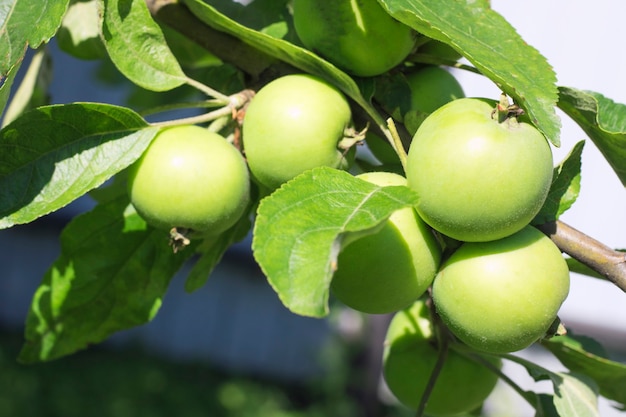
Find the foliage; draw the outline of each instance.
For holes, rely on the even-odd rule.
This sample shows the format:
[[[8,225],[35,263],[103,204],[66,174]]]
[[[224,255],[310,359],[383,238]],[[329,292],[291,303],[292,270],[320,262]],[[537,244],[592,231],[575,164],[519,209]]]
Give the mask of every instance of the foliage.
[[[297,314],[324,318],[329,312],[329,288],[339,252],[346,242],[374,232],[395,210],[415,205],[420,199],[408,186],[381,187],[361,181],[349,173],[322,166],[305,172],[271,193],[259,186],[252,188],[252,202],[238,224],[211,240],[192,241],[184,250],[172,251],[163,232],[150,227],[134,210],[125,191],[126,169],[140,157],[163,125],[198,124],[220,133],[241,150],[241,125],[252,91],[285,74],[302,72],[318,76],[339,89],[351,100],[353,112],[352,143],[361,141],[356,133],[367,127],[388,141],[404,165],[409,138],[400,120],[393,121],[382,109],[393,109],[406,98],[401,96],[402,73],[429,64],[457,66],[482,74],[516,102],[514,107],[556,147],[560,144],[557,106],[578,123],[603,154],[621,181],[626,185],[626,107],[594,92],[556,85],[556,76],[545,58],[518,35],[514,28],[485,1],[378,0],[386,12],[418,33],[416,50],[400,67],[377,77],[353,77],[302,46],[294,32],[288,1],[257,0],[247,7],[227,1],[182,0],[178,2],[133,0],[4,0],[0,11],[0,108],[5,113],[0,136],[0,225],[1,229],[32,222],[91,192],[100,202],[93,210],[73,218],[61,235],[61,255],[48,271],[34,295],[26,323],[26,341],[18,357],[25,363],[43,362],[65,356],[102,341],[114,333],[147,322],[157,314],[169,281],[182,264],[194,257],[195,263],[186,283],[189,291],[201,287],[228,247],[252,232],[254,257],[284,305]],[[522,364],[536,380],[549,379],[555,388],[552,394],[520,393],[536,408],[538,416],[597,416],[596,396],[606,396],[626,408],[624,366],[587,351],[587,345],[563,336],[541,342],[572,372],[555,373],[506,353],[502,357]],[[46,44],[58,34],[65,52],[80,58],[99,59],[115,68],[116,76],[134,84],[138,95],[147,94],[162,106],[146,109],[144,105],[120,107],[105,103],[46,104],[49,66]],[[549,196],[533,223],[536,227],[555,222],[575,202],[580,189],[582,142],[579,142],[555,169]],[[149,123],[146,115],[180,108],[201,109],[204,113],[187,119]],[[448,54],[420,54],[420,46],[436,41],[464,57],[470,65],[460,64]],[[16,76],[28,48],[38,50],[20,86],[16,84]],[[187,93],[171,96],[182,89],[197,91],[209,97],[192,103]],[[386,170],[357,158],[357,170]],[[439,236],[449,252],[459,243]],[[623,275],[611,280],[625,288]],[[84,43],[94,46],[86,57]],[[97,22],[97,27],[85,28],[85,22]],[[570,262],[571,270],[581,270],[580,265]]]

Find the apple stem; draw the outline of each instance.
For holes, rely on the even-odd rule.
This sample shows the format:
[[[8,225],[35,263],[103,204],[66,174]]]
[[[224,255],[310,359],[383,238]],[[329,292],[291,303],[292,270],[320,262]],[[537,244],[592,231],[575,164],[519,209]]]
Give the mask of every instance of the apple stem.
[[[419,406],[416,413],[416,417],[421,417],[423,416],[430,396],[433,390],[437,380],[442,370],[448,354],[449,348],[448,337],[442,337],[439,341],[439,350],[437,360],[433,369],[421,398]]]
[[[515,104],[511,104],[507,95],[503,92],[500,97],[500,99],[496,106],[492,112],[492,118],[496,118],[499,123],[517,123],[517,117],[518,117],[524,114],[524,110]]]
[[[151,123],[152,126],[165,127],[177,125],[194,124],[198,124],[216,120],[225,116],[229,116],[233,119],[237,117],[237,109],[241,108],[247,104],[255,94],[250,90],[244,90],[229,97],[228,104],[222,107],[204,114],[161,122],[155,122]]]
[[[615,250],[566,224],[558,220],[535,226],[552,240],[560,250],[598,273],[604,278],[610,281],[623,291],[626,292],[626,253]]]
[[[391,140],[392,138],[391,144],[398,156],[404,171],[406,172],[407,154],[404,148],[398,132],[394,122],[391,117],[387,119],[387,126],[391,135]]]

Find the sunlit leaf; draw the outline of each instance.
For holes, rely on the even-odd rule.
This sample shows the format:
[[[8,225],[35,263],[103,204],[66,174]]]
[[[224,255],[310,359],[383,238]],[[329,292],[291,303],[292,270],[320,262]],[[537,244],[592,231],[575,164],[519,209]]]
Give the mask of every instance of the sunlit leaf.
[[[400,186],[380,187],[357,178],[346,172],[323,167],[305,172],[262,200],[258,209],[254,231],[253,250],[255,258],[285,306],[295,313],[306,316],[321,317],[328,313],[329,285],[335,268],[343,237],[350,233],[371,231],[398,209],[415,204],[416,196],[409,188]]]
[[[582,91],[567,87],[560,87],[560,95],[559,108],[567,114],[576,122],[595,144],[611,166],[624,186],[626,186],[626,105],[611,100],[598,93],[587,91]]]
[[[28,112],[0,130],[0,220],[0,229],[28,222],[63,207],[67,204],[103,183],[112,176],[128,166],[142,154],[158,130],[149,126],[144,120],[131,110],[122,107],[88,102],[41,107]]]
[[[165,38],[160,28],[152,18],[144,0],[104,0],[104,12],[102,18],[102,35],[108,54],[115,65],[129,80],[146,89],[156,91],[167,91],[186,83],[186,78],[178,62],[166,43]]]
[[[499,14],[489,7],[489,2],[485,0],[468,1],[442,0],[435,2],[424,0],[379,0],[392,16],[423,34],[451,46],[465,57],[483,74],[488,77],[525,109],[531,120],[554,145],[559,146],[560,121],[554,110],[558,99],[555,73],[544,57],[534,48],[526,43],[512,26]]]
[[[143,324],[151,320],[157,314],[171,278],[193,251],[189,250],[174,254],[168,244],[167,233],[148,228],[143,220],[130,207],[127,195],[123,195],[74,218],[61,233],[61,255],[48,271],[34,295],[26,323],[25,343],[19,357],[20,361],[28,363],[51,360],[83,349],[90,344],[101,342],[115,332]]]

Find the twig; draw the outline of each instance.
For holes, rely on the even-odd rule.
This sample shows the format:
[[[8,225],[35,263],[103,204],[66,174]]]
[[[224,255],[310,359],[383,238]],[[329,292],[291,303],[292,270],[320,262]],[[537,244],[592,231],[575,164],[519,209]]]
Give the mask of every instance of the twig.
[[[416,417],[421,417],[423,416],[430,396],[434,388],[438,378],[442,370],[448,355],[449,345],[448,337],[443,337],[439,342],[439,353],[434,367],[432,371],[424,391],[420,400],[419,406],[416,413]]]
[[[603,277],[612,282],[623,291],[626,292],[626,253],[615,250],[562,222],[557,220],[537,226],[541,231],[551,238],[560,250],[597,272]]]

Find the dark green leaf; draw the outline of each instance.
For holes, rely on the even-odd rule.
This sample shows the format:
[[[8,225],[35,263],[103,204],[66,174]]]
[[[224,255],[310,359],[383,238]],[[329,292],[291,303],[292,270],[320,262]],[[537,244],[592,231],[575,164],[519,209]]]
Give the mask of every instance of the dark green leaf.
[[[554,404],[554,397],[555,396],[543,393],[527,392],[529,394],[533,395],[535,399],[535,408],[536,412],[534,417],[563,417],[558,412]]]
[[[568,267],[570,271],[576,273],[599,279],[607,279],[600,274],[589,267],[583,264],[579,261],[571,257],[567,257],[566,260]]]
[[[533,221],[533,224],[543,224],[548,222],[557,220],[563,213],[571,207],[578,197],[580,191],[581,171],[581,158],[584,145],[584,141],[579,141],[573,148],[565,159],[554,170],[551,187],[547,198],[542,208]]]
[[[200,252],[200,256],[188,274],[185,286],[186,291],[191,292],[197,290],[205,284],[209,277],[209,275],[222,258],[227,249],[233,244],[243,239],[247,234],[251,227],[251,220],[245,215],[237,224],[225,232],[214,238],[210,238],[201,243],[197,251]]]
[[[159,309],[171,278],[193,251],[187,250],[174,254],[168,244],[168,232],[151,230],[132,209],[125,195],[74,218],[61,233],[61,255],[46,274],[34,296],[26,323],[26,341],[18,360],[28,363],[50,360],[70,354],[91,344],[101,342],[115,332],[143,324],[151,320]]]
[[[23,61],[19,60],[15,65],[9,72],[5,73],[0,73],[0,116],[4,113],[6,105],[11,95],[11,90],[17,74],[21,66]]]
[[[0,58],[0,76],[5,76],[23,57],[27,47],[38,48],[42,43],[47,42],[53,37],[61,23],[64,14],[69,4],[69,0],[1,0],[0,5]]]
[[[444,0],[434,2],[426,0],[379,0],[392,16],[423,34],[451,46],[465,57],[483,74],[488,77],[525,109],[531,120],[555,146],[559,146],[560,121],[554,110],[558,98],[554,71],[543,56],[535,49],[527,44],[504,18],[489,7],[489,2],[485,0],[472,1]]]
[[[149,127],[143,119],[129,109],[110,105],[90,103],[75,103],[42,107],[26,113],[0,131],[0,229],[28,222],[58,209],[103,183],[112,176],[128,166],[141,155],[157,132],[157,128]]]
[[[324,167],[305,172],[262,200],[258,208],[253,240],[253,251],[255,258],[284,305],[296,314],[321,318],[328,313],[329,286],[343,238],[351,233],[371,231],[398,209],[415,204],[417,197],[408,187],[381,187],[356,178],[345,172]]]
[[[167,44],[160,28],[152,18],[144,0],[104,0],[104,11],[102,21],[102,34],[105,46],[111,59],[115,65],[129,80],[146,89],[156,91],[167,91],[184,84],[187,79]]]
[[[566,367],[572,371],[586,375],[594,380],[600,389],[600,394],[605,397],[620,403],[624,407],[626,404],[626,365],[616,362],[610,360],[605,357],[602,351],[598,349],[597,344],[590,344],[589,340],[574,336],[556,337],[543,342],[543,346],[552,352]]]
[[[598,148],[616,173],[623,185],[626,186],[626,105],[612,101],[598,93],[587,91],[582,91],[567,87],[559,87],[560,94],[559,107],[581,127]]]

